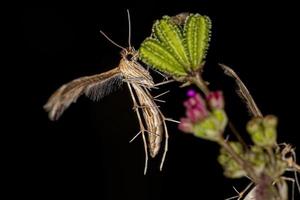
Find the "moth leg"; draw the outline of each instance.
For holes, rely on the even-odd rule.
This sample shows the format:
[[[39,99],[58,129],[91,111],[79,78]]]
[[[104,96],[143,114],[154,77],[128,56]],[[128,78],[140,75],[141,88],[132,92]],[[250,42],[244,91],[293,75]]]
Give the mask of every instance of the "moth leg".
[[[164,115],[163,117],[162,113],[159,114],[161,114],[163,119],[162,118],[164,130],[165,135],[165,139],[164,150],[160,165],[160,171],[162,171],[163,165],[165,161],[166,156],[168,149],[168,143],[169,137],[168,130],[166,125]]]
[[[130,143],[134,141],[141,133],[141,131],[140,131],[128,142]]]
[[[167,91],[153,97],[154,99],[158,99],[157,98],[166,94],[170,92],[170,90]]]
[[[154,87],[160,86],[166,84],[176,81],[172,79],[171,80],[163,81],[154,85]]]
[[[286,177],[282,176],[284,177],[281,177],[283,180],[292,182],[292,200],[294,200],[295,192],[295,179],[294,178]],[[299,191],[299,188],[298,189]]]
[[[165,118],[165,121],[168,121],[179,124],[182,122],[169,118]]]
[[[297,165],[296,160],[296,154],[293,148],[291,151],[292,152],[293,160],[294,160],[293,165],[295,180],[299,194],[300,192],[300,186],[298,178],[298,176],[297,172],[299,172],[299,165]]]
[[[251,182],[244,190],[240,192],[234,187],[233,188],[238,195],[231,197],[225,199],[225,200],[229,200],[237,198],[237,200],[239,200],[243,198],[245,194],[250,188],[253,184],[253,182]],[[253,189],[254,191],[255,187],[254,187],[248,194],[252,192]]]
[[[140,131],[128,142],[130,143],[136,139],[142,132],[143,131]],[[144,130],[144,132],[148,132],[146,133],[152,134],[158,136],[160,135],[155,133],[154,133],[147,130]]]
[[[160,102],[165,103],[166,101],[158,99],[160,97],[170,92],[169,90],[153,97],[154,101],[156,101]]]
[[[287,162],[288,166],[289,167],[285,170],[288,171],[293,171],[294,173],[294,180],[296,184],[298,192],[300,193],[300,186],[298,178],[298,176],[297,171],[298,173],[300,172],[300,168],[298,164],[297,166],[296,159],[296,154],[294,150],[291,145],[284,143],[283,144],[279,144],[279,146],[284,146],[284,147],[281,153],[282,155],[282,159]],[[290,153],[291,153],[291,156],[285,156]]]
[[[138,118],[140,128],[140,132],[132,139],[136,138],[137,135],[142,134],[143,141],[144,145],[145,157],[145,162],[144,173],[145,175],[147,171],[148,161],[148,149],[147,142],[145,136],[145,129],[143,124],[142,119],[139,112],[138,107],[139,107],[135,97],[131,86],[130,83],[127,82],[128,87],[134,104],[134,108]]]
[[[146,138],[144,132],[142,132],[142,136],[144,145],[145,157],[145,161],[144,172],[144,176],[146,174],[148,165],[148,148]]]
[[[160,136],[160,134],[154,133],[147,130],[144,131],[150,134],[154,135],[158,137]]]
[[[166,101],[164,100],[154,99],[154,101],[161,102],[162,103],[166,103]]]
[[[169,76],[164,74],[157,70],[153,69],[152,70],[160,75],[165,79],[163,80],[168,80]],[[147,71],[149,71],[149,66],[147,66]]]

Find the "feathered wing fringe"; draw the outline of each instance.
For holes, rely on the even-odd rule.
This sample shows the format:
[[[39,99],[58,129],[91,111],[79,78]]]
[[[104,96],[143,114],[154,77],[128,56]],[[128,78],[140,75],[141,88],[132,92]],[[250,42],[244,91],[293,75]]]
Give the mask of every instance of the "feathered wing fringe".
[[[84,94],[89,97],[93,100],[98,100],[112,92],[122,84],[122,75],[118,67],[103,73],[90,76],[81,77],[63,85],[49,98],[48,102],[44,105],[44,109],[49,113],[49,118],[52,120],[57,120],[70,105],[71,103],[75,103],[78,98],[79,97]]]

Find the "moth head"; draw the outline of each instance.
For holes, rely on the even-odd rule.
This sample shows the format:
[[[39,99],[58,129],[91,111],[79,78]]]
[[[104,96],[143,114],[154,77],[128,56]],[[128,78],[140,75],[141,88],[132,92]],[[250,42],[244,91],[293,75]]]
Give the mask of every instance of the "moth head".
[[[121,56],[128,61],[137,61],[138,57],[138,52],[133,48],[135,47],[127,47],[129,48],[124,48],[121,52]]]

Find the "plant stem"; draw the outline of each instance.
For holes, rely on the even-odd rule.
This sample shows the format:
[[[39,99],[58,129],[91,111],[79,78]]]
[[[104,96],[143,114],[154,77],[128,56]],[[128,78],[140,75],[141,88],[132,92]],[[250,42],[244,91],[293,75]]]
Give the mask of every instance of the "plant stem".
[[[208,95],[210,91],[205,82],[202,78],[200,74],[201,73],[195,73],[194,75],[188,78],[189,81],[197,86],[205,95],[206,96]]]
[[[192,75],[189,80],[199,88],[205,95],[206,96],[208,95],[210,91],[207,85],[203,79],[202,80],[201,73],[195,73],[193,77]],[[245,147],[243,148],[247,148],[247,146],[246,144],[239,133],[238,132],[232,122],[229,121],[229,125],[228,123],[230,129],[237,138],[240,143]]]
[[[226,142],[224,138],[221,138],[218,142],[218,144],[226,150],[232,157],[246,172],[249,177],[256,183],[259,181],[259,176],[258,178],[250,164],[237,154],[230,145]],[[205,95],[206,96],[208,95],[210,91],[204,80],[202,79],[201,74],[202,73],[195,73],[193,76],[189,77],[189,81],[197,86]],[[237,137],[243,141],[237,132],[236,131],[233,126],[233,124],[232,123],[229,127],[234,130],[232,131],[236,133],[237,133]],[[242,144],[246,144],[243,142],[242,142]]]
[[[222,138],[222,139],[218,141],[219,145],[225,149],[239,165],[246,171],[248,176],[253,180],[253,182],[257,183],[259,180],[259,176],[258,178],[250,164],[237,154],[229,144]]]
[[[248,149],[248,146],[247,145],[237,130],[231,121],[229,121],[228,124],[229,127],[232,132],[236,137],[237,139],[242,145],[245,149]]]
[[[272,167],[276,166],[276,159],[272,148],[271,147],[267,147],[266,150],[270,158],[270,167]]]

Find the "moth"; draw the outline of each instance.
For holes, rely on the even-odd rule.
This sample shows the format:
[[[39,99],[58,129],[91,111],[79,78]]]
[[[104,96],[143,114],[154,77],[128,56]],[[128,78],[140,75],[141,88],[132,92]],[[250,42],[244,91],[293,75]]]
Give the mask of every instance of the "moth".
[[[164,137],[164,151],[161,159],[160,170],[162,170],[163,165],[168,149],[168,130],[166,125],[166,121],[176,121],[165,117],[156,103],[157,98],[163,94],[153,97],[150,93],[151,89],[168,82],[168,80],[159,84],[155,84],[148,70],[147,70],[138,62],[139,54],[131,45],[131,34],[130,15],[127,9],[128,21],[129,25],[128,44],[129,47],[125,48],[119,45],[113,41],[101,31],[100,31],[108,40],[121,49],[121,59],[118,66],[106,72],[90,76],[85,76],[74,80],[61,86],[57,91],[52,94],[48,101],[44,106],[44,108],[48,113],[50,120],[57,120],[70,105],[71,103],[75,103],[80,96],[84,94],[94,100],[98,100],[107,95],[115,89],[125,83],[127,84],[133,103],[133,107],[136,113],[138,119],[140,131],[138,133],[131,141],[132,141],[139,135],[141,135],[143,140],[145,153],[145,162],[144,175],[147,171],[148,161],[148,153],[153,159],[159,152]]]

